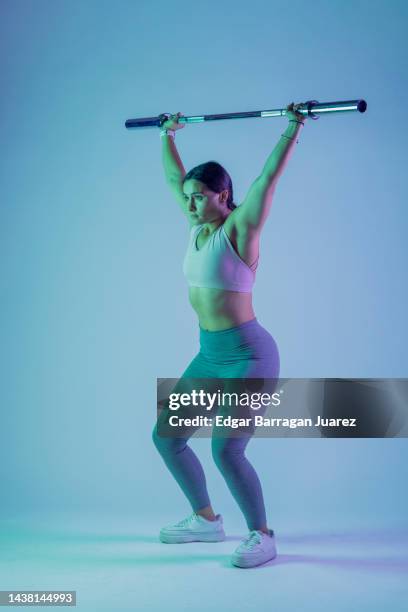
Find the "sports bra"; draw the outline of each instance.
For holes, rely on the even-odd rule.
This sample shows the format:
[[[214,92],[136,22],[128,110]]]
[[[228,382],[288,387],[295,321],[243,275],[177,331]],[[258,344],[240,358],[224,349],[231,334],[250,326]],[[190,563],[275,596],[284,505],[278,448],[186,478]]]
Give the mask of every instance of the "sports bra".
[[[229,239],[222,224],[209,237],[204,245],[198,250],[197,245],[197,238],[204,224],[192,225],[188,247],[183,263],[183,272],[190,286],[221,289],[247,293],[251,292],[255,280],[255,276],[258,258],[250,268],[236,252]]]

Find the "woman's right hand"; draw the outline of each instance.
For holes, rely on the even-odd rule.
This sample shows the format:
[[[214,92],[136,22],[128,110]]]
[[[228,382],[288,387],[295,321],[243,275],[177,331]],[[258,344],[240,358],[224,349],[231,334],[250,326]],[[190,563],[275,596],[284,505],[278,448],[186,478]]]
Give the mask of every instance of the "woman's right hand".
[[[161,125],[162,129],[167,129],[178,130],[183,128],[187,125],[184,123],[179,123],[178,120],[179,117],[184,116],[182,113],[178,112],[178,113],[172,115]]]

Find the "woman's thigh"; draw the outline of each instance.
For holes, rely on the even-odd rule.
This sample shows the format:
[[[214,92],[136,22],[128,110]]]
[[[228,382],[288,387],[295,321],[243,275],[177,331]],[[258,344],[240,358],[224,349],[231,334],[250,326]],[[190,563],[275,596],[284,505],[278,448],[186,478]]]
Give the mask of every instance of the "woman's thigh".
[[[238,416],[237,409],[215,405],[211,413],[207,412],[203,406],[178,406],[177,410],[169,409],[171,397],[175,403],[180,399],[182,394],[191,394],[194,390],[212,393],[218,391],[238,393],[261,390],[254,388],[253,384],[245,380],[251,378],[274,379],[266,385],[261,384],[262,390],[272,393],[271,384],[277,384],[280,366],[278,349],[274,339],[261,325],[251,323],[251,328],[245,336],[236,334],[232,329],[233,339],[228,331],[229,340],[225,343],[222,341],[206,345],[205,337],[199,352],[195,356],[186,368],[168,395],[169,399],[161,413],[158,420],[159,426],[163,429],[167,428],[168,435],[175,436],[174,430],[169,424],[169,418],[173,415],[186,418],[202,415],[214,418],[218,414],[225,416]],[[195,425],[178,429],[181,438],[188,439],[201,427]],[[217,429],[213,432],[217,438],[223,430],[225,438],[225,430]],[[250,428],[246,433],[252,435],[254,430]],[[245,410],[248,416],[253,415],[252,411]],[[230,381],[226,379],[235,379]]]
[[[193,419],[198,416],[210,416],[206,411],[205,406],[197,405],[197,399],[194,399],[193,392],[213,393],[217,386],[217,371],[199,352],[192,360],[170,391],[166,395],[166,399],[163,403],[156,424],[156,434],[169,438],[178,438],[185,441],[189,439],[196,431],[200,429],[202,425],[191,425],[183,419]]]

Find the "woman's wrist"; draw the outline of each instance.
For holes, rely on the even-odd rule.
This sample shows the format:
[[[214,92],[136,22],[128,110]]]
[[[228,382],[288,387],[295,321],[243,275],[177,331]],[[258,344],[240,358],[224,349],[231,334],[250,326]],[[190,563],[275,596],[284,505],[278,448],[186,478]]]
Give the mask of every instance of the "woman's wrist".
[[[171,136],[174,140],[175,136],[175,130],[174,130],[163,128],[160,132],[160,137]]]
[[[300,129],[301,129],[302,124],[303,123],[292,120],[291,119],[288,123],[288,124],[284,133],[285,135],[290,136],[296,136]]]
[[[291,127],[291,126],[295,127],[299,126],[304,125],[304,121],[296,120],[289,120],[288,125],[287,127]]]
[[[289,120],[289,122],[285,131],[281,136],[282,139],[282,137],[288,140],[292,140],[297,142],[299,141],[295,139],[301,127],[304,123],[301,121],[293,120]]]

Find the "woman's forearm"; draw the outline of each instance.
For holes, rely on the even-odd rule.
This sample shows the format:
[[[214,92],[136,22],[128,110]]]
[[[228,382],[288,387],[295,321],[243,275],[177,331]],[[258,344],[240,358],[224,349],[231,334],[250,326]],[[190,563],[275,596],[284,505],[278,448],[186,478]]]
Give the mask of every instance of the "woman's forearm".
[[[282,136],[268,158],[262,171],[261,176],[268,181],[271,182],[279,177],[283,171],[292,153],[299,130],[302,129],[302,124],[294,122],[289,122],[284,134],[286,137]]]
[[[182,179],[186,173],[184,167],[177,150],[173,137],[168,135],[161,136],[162,144],[162,159],[166,180]]]

